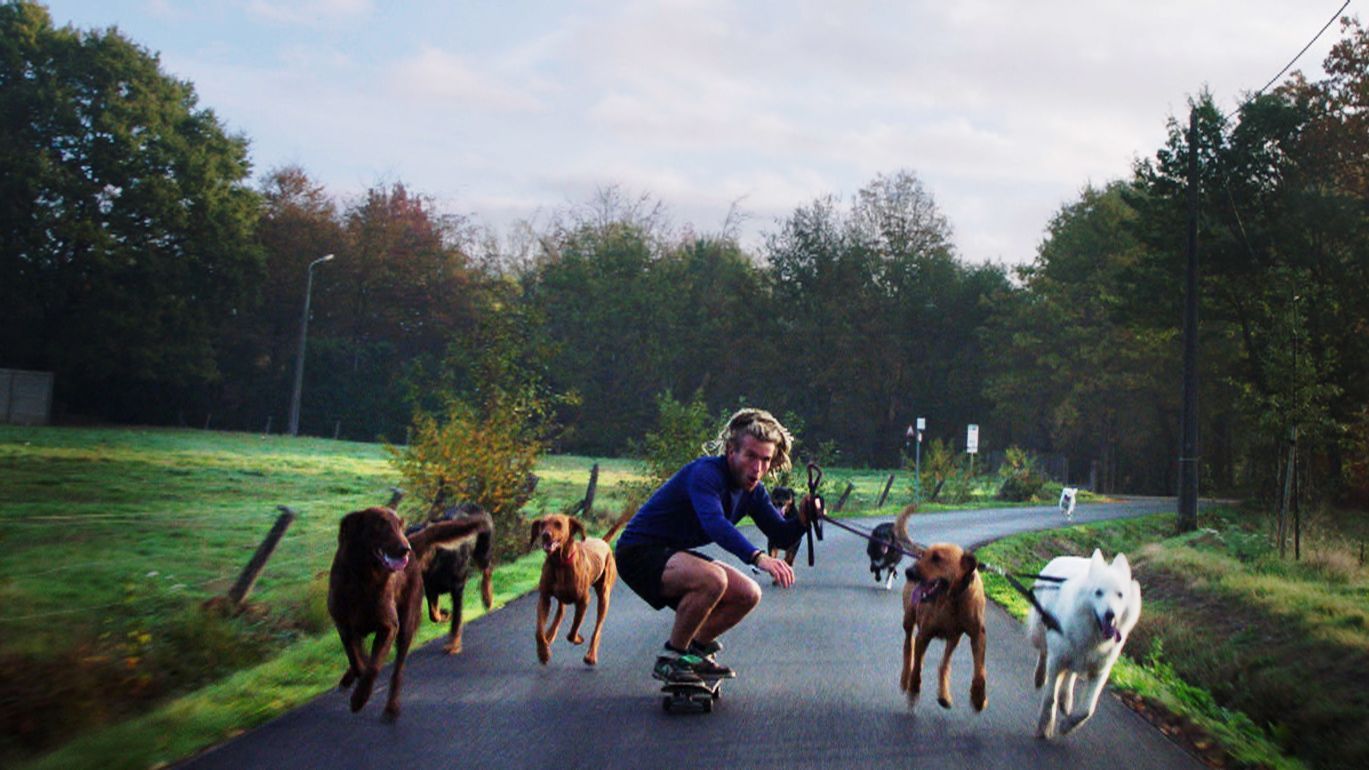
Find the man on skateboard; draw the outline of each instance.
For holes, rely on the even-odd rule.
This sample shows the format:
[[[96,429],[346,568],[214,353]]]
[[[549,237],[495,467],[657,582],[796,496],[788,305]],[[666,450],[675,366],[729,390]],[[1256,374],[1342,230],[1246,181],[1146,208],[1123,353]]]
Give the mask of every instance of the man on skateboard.
[[[715,542],[741,561],[769,574],[780,587],[790,587],[796,578],[790,565],[769,556],[740,533],[735,524],[748,515],[769,538],[789,543],[801,537],[807,525],[805,515],[787,521],[772,502],[761,479],[771,471],[790,468],[791,435],[770,413],[759,409],[742,409],[732,416],[717,439],[720,454],[698,458],[683,467],[638,510],[617,541],[615,555],[621,580],[658,611],[668,605],[677,612],[670,635],[653,668],[653,676],[669,685],[717,680],[736,676],[732,670],[718,662],[719,636],[742,620],[760,602],[761,590],[757,583],[737,569],[691,549]]]

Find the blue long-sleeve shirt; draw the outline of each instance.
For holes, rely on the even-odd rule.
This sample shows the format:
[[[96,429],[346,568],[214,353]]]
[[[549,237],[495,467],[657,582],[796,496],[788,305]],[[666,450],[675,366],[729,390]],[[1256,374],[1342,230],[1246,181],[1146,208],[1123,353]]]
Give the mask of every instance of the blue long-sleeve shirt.
[[[709,456],[696,459],[685,466],[651,496],[628,523],[617,541],[620,546],[643,545],[664,545],[685,550],[715,542],[746,564],[758,549],[734,525],[748,514],[763,533],[775,540],[795,541],[803,534],[804,528],[798,519],[786,520],[771,500],[763,483],[748,493],[732,482],[725,456]]]

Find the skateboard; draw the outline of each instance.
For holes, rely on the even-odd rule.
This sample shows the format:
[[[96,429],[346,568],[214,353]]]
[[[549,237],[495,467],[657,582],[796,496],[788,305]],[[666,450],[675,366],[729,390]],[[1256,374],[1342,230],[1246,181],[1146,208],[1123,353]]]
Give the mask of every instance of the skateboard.
[[[716,700],[721,698],[720,679],[706,679],[701,682],[693,683],[665,683],[660,691],[667,694],[662,697],[663,709],[668,713],[710,713]]]

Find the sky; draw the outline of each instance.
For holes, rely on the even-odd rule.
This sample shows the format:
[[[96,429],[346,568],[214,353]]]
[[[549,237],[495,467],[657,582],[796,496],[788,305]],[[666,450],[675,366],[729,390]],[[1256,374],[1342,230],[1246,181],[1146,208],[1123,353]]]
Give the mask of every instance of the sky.
[[[734,207],[743,217],[740,238],[753,251],[797,208],[829,194],[846,203],[879,175],[913,171],[948,219],[961,260],[1015,265],[1032,262],[1052,216],[1085,187],[1129,176],[1134,163],[1162,147],[1169,118],[1187,115],[1188,100],[1207,88],[1226,112],[1274,77],[1333,16],[1344,0],[915,0],[876,2],[857,0],[693,0],[594,2],[498,0],[49,0],[55,25],[118,30],[159,57],[165,72],[193,83],[199,98],[231,131],[248,137],[255,175],[296,164],[344,204],[377,185],[398,182],[503,234],[519,219],[541,224],[607,188],[659,201],[676,227],[719,233]],[[1340,31],[1333,24],[1293,68],[1316,80]],[[1355,16],[1364,0],[1353,0],[1344,13]]]

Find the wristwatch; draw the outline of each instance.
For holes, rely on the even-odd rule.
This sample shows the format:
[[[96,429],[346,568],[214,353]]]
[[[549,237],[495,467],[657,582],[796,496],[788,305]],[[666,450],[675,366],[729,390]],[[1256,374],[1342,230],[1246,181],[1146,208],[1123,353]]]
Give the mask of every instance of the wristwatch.
[[[751,558],[749,564],[753,566],[757,566],[760,558],[765,555],[765,552],[759,549],[757,549]]]

